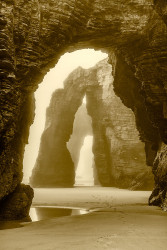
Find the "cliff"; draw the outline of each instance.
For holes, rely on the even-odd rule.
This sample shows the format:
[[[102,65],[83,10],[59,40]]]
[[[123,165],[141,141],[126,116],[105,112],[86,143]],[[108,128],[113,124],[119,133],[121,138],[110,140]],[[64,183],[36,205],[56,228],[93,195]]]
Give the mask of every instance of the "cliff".
[[[63,0],[59,1],[9,0],[11,1],[2,0],[0,3],[1,14],[0,15],[0,56],[1,60],[0,69],[0,77],[1,81],[0,90],[0,139],[1,143],[0,152],[0,199],[2,204],[4,198],[14,191],[21,182],[22,178],[22,164],[24,148],[28,138],[29,128],[33,120],[34,113],[33,100],[33,94],[45,75],[56,63],[62,54],[82,48],[89,48],[100,49],[109,54],[110,62],[113,66],[114,70],[114,76],[119,75],[119,65],[123,65],[121,71],[125,73],[128,71],[132,73],[127,78],[127,88],[123,87],[124,80],[118,77],[114,84],[117,94],[121,96],[122,101],[132,109],[135,114],[137,123],[143,141],[147,141],[147,154],[155,155],[160,146],[159,141],[167,144],[167,97],[166,90],[167,68],[167,47],[166,4],[166,0],[126,0],[128,1],[116,0],[111,1],[105,0]],[[134,106],[134,100],[138,97],[134,88],[142,97]],[[147,122],[141,118],[143,111],[146,118]],[[122,89],[129,90],[124,95]],[[148,131],[156,131],[157,133],[151,133]],[[150,161],[155,158],[151,156]]]
[[[157,206],[157,205],[162,204],[162,208],[166,211],[167,203],[167,194],[166,196],[167,190],[167,178],[166,180],[167,172],[167,146],[164,144],[161,145],[161,146],[154,162],[153,169],[153,173],[155,177],[155,186],[151,196],[150,196],[149,200],[149,204]]]
[[[95,162],[99,175],[99,179],[104,186],[116,186],[120,188],[141,189],[150,189],[153,185],[153,177],[151,173],[151,169],[146,166],[147,156],[145,153],[145,145],[139,140],[139,133],[136,128],[135,118],[133,112],[122,103],[121,99],[116,96],[113,87],[114,82],[112,68],[106,61],[99,62],[95,69],[95,76],[92,77],[87,86],[87,100],[88,98],[87,106],[89,115],[92,117],[92,121],[94,136],[94,142],[93,149],[95,157]]]
[[[140,189],[149,189],[153,188],[153,176],[150,169],[146,164],[146,159],[144,145],[139,139],[139,134],[136,128],[134,115],[132,111],[123,104],[119,97],[116,96],[113,87],[112,67],[107,62],[107,60],[103,60],[94,67],[90,69],[86,70],[79,68],[70,74],[69,78],[66,79],[64,90],[58,90],[53,94],[50,105],[47,111],[46,122],[46,126],[42,136],[39,154],[33,172],[31,179],[31,183],[33,187],[44,187],[69,186],[70,170],[75,176],[74,170],[77,166],[82,145],[86,135],[93,134],[93,151],[98,178],[102,186],[116,186],[121,188]],[[68,148],[74,163],[74,166],[69,158],[67,158],[65,152],[62,153],[62,145],[66,146],[67,138],[71,138],[66,148]],[[91,118],[86,117],[86,112],[83,105],[79,108],[83,98],[83,89],[87,100],[87,111]],[[80,100],[76,106],[76,98]],[[73,125],[73,129],[69,130]],[[62,177],[67,173],[66,177]],[[91,119],[92,121],[92,129],[91,126]],[[71,122],[69,127],[69,120]],[[66,161],[64,165],[64,158]]]

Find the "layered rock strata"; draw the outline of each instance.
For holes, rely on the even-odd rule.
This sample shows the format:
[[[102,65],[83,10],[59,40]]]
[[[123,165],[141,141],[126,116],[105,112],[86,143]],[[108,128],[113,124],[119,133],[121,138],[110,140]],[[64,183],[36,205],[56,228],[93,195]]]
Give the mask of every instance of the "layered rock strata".
[[[83,48],[89,48],[100,49],[112,55],[112,63],[116,62],[121,57],[131,71],[133,76],[138,82],[138,88],[143,98],[143,106],[146,114],[153,127],[157,129],[161,139],[165,143],[167,143],[167,99],[166,90],[167,68],[167,38],[166,15],[166,0],[136,0],[118,1],[97,0],[93,1],[89,0],[64,0],[58,1],[52,0],[48,1],[2,0],[0,3],[0,56],[1,60],[0,69],[0,77],[1,81],[0,90],[0,139],[1,143],[0,152],[0,187],[0,199],[12,193],[22,180],[22,159],[23,153],[34,111],[32,107],[33,99],[33,93],[49,69],[54,66],[61,55],[68,51],[72,51]],[[155,144],[148,148],[155,151],[157,143],[157,138]],[[144,130],[149,129],[144,126]]]
[[[139,140],[139,136],[135,126],[135,118],[132,111],[124,106],[119,97],[116,96],[113,89],[112,67],[105,60],[100,62],[93,68],[86,70],[79,68],[72,73],[66,80],[64,90],[58,90],[53,94],[51,102],[47,112],[46,125],[44,132],[42,136],[39,154],[31,179],[31,184],[35,187],[39,186],[44,187],[47,181],[46,187],[50,186],[54,187],[58,185],[68,186],[69,177],[64,178],[63,175],[71,165],[71,160],[67,159],[66,163],[62,167],[62,162],[64,162],[65,154],[61,154],[61,147],[66,145],[67,139],[71,134],[71,139],[68,144],[68,148],[71,154],[76,167],[79,159],[79,153],[85,136],[92,133],[90,119],[85,122],[84,118],[83,105],[79,108],[74,121],[74,111],[73,107],[79,107],[79,101],[76,106],[76,97],[82,101],[83,95],[83,89],[86,94],[88,115],[92,118],[93,140],[93,151],[98,178],[102,186],[116,186],[121,188],[142,189],[151,189],[153,186],[153,177],[151,171],[146,165],[146,159],[145,155],[144,144]],[[74,124],[73,133],[69,128],[69,121],[73,120]],[[82,119],[77,118],[82,110]],[[67,110],[62,113],[62,107]],[[61,133],[57,128],[62,127]],[[68,133],[67,137],[61,135]],[[63,96],[59,93],[65,92]],[[70,122],[70,129],[72,124]]]
[[[94,142],[93,149],[95,157],[95,162],[99,175],[99,179],[104,186],[116,186],[121,188],[140,189],[150,189],[153,185],[153,178],[151,172],[151,168],[146,167],[146,160],[148,163],[148,159],[145,154],[144,145],[139,139],[139,134],[136,129],[135,118],[132,111],[124,106],[121,100],[115,94],[113,88],[113,84],[115,84],[115,79],[113,82],[112,71],[112,67],[104,61],[101,61],[97,66],[92,73],[91,81],[88,82],[87,87],[87,106],[89,115],[92,117],[92,122],[94,134]]]

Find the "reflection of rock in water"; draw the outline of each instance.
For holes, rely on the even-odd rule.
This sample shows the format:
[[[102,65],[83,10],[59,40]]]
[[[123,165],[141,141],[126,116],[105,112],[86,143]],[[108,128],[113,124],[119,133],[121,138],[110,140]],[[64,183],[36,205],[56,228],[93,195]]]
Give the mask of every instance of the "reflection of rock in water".
[[[89,213],[89,210],[79,209],[64,208],[50,207],[37,207],[35,208],[31,208],[30,211],[30,216],[32,221],[38,221],[42,220],[56,217],[60,217],[74,215],[78,215],[85,214]]]
[[[84,140],[84,142],[80,152],[80,157],[76,173],[76,179],[75,181],[76,185],[94,185],[93,169],[93,165],[94,157],[92,151],[93,136],[86,136]]]
[[[38,221],[37,213],[36,212],[36,208],[30,208],[30,213],[29,214],[32,221]]]
[[[47,207],[39,207],[35,208],[38,220],[42,220],[51,218],[56,217],[68,216],[71,215],[72,211],[72,209],[57,208]]]
[[[80,215],[89,213],[89,210],[77,209],[73,209],[71,214],[72,216],[75,215]]]

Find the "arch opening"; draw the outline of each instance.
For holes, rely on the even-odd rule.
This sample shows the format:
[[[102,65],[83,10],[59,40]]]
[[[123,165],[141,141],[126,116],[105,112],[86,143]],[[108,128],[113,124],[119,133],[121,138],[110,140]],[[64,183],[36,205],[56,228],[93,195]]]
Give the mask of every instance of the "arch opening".
[[[33,170],[38,155],[40,144],[40,138],[45,127],[45,119],[46,109],[49,105],[52,93],[57,89],[64,88],[63,83],[68,76],[75,68],[80,67],[87,69],[94,66],[98,61],[102,60],[108,56],[107,54],[100,51],[101,50],[87,49],[82,49],[69,53],[65,53],[60,59],[54,68],[49,71],[44,78],[42,83],[39,86],[35,93],[35,105],[36,107],[35,112],[35,116],[34,121],[30,129],[28,144],[26,145],[25,150],[23,162],[23,183],[29,183],[29,179],[32,173],[32,168]]]
[[[86,106],[86,95],[85,95],[82,102],[81,106],[78,109],[75,115],[73,126],[73,130],[69,140],[67,143],[67,147],[71,155],[72,159],[74,163],[75,173],[75,180],[74,185],[77,186],[93,186],[98,185],[100,184],[98,180],[97,172],[94,160],[94,155],[92,151],[93,143],[92,118],[88,115],[88,112]]]
[[[120,99],[115,95],[113,83],[112,66],[104,59],[96,64],[94,67],[88,68],[79,67],[72,72],[64,82],[64,88],[58,89],[53,93],[51,101],[46,113],[47,118],[44,131],[42,135],[39,152],[30,180],[32,187],[71,187],[78,182],[75,179],[76,173],[75,169],[77,165],[75,165],[76,151],[82,149],[79,146],[73,153],[69,152],[67,145],[73,130],[75,116],[78,109],[81,105],[85,95],[87,100],[86,107],[88,114],[92,119],[93,141],[93,147],[92,151],[94,156],[95,166],[97,173],[93,173],[102,186],[115,186],[120,188],[147,189],[152,185],[151,169],[145,171],[146,166],[145,161],[145,155],[144,146],[140,140],[136,127],[134,115],[132,111],[125,106]],[[143,177],[146,175],[148,176],[148,181]],[[79,143],[75,140],[74,144]],[[77,160],[79,163],[79,156]]]

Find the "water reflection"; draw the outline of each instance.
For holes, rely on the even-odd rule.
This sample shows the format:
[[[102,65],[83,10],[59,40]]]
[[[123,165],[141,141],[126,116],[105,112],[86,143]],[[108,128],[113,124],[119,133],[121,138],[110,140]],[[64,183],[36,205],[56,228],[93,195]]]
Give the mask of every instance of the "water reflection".
[[[87,210],[77,209],[72,209],[72,211],[71,215],[79,215],[86,214],[90,211]]]
[[[66,209],[50,207],[49,208],[47,207],[43,208],[45,207],[38,207],[37,209],[36,207],[36,212],[38,220],[42,220],[51,218],[56,217],[68,216],[71,215],[72,211],[72,209]]]
[[[34,208],[31,208],[30,211],[30,216],[32,220],[32,221],[36,221],[48,219],[58,217],[68,216],[73,215],[79,215],[88,213],[88,211],[87,210],[77,209],[64,208],[46,207],[38,207]]]
[[[30,208],[30,213],[29,214],[31,218],[32,221],[38,221],[37,213],[36,212],[36,208]]]

